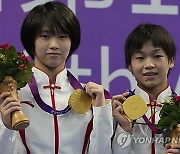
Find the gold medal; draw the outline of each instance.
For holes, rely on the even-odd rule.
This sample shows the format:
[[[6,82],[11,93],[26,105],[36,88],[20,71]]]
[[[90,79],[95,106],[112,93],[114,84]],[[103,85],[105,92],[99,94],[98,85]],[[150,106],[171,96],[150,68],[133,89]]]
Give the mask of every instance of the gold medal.
[[[123,106],[122,104],[125,113],[127,117],[128,117],[132,120],[133,120],[137,119],[141,117],[146,113],[148,108],[147,109],[147,105],[145,101],[138,95],[134,95],[130,97],[129,97],[124,101]]]
[[[92,103],[92,99],[91,98],[84,90],[80,89],[76,89],[70,96],[69,99],[68,104],[71,108],[71,109],[77,113],[82,114],[86,113],[89,110]]]

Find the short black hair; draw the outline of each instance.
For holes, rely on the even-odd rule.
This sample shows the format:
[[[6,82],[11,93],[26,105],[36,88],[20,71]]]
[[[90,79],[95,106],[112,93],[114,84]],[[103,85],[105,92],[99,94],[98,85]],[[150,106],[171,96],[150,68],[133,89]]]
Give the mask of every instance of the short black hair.
[[[147,23],[143,23],[139,25],[129,34],[129,35],[126,40],[124,49],[125,53],[125,57],[126,67],[130,66],[131,64],[131,59],[133,54],[139,50],[142,49],[143,45],[147,42],[150,41],[154,47],[161,47],[164,51],[168,58],[168,60],[172,60],[175,59],[176,53],[176,49],[175,44],[172,37],[166,29],[159,25]]]
[[[80,35],[81,35],[79,22],[73,11],[64,4],[60,2],[54,1],[52,2],[48,2],[44,4],[39,5],[33,8],[27,15],[22,25],[21,30],[21,41],[25,49],[32,58],[33,59],[34,59],[35,53],[35,41],[38,35],[42,32],[42,29],[46,24],[53,35],[57,35],[63,32],[69,36],[71,41],[71,46],[68,58],[71,56],[78,47],[80,43]]]

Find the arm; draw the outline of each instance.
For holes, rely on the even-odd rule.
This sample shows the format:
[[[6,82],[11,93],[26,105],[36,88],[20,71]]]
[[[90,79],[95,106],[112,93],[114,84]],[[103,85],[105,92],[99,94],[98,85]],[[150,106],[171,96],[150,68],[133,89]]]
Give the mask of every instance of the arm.
[[[10,93],[6,92],[0,95],[0,111],[1,115],[0,122],[0,146],[1,152],[5,154],[12,153],[14,144],[13,140],[13,136],[15,132],[16,131],[10,130],[12,129],[11,124],[11,113],[16,110],[20,110],[21,109],[20,104],[17,100],[12,97],[8,97]]]
[[[132,125],[131,121],[132,122],[129,118],[125,116],[124,111],[122,107],[122,103],[126,100],[126,96],[128,96],[129,92],[126,92],[121,95],[119,95],[113,96],[112,100],[113,116],[118,123],[119,125],[124,131],[129,132],[132,130]]]
[[[113,154],[117,154],[122,153],[120,154],[125,154],[129,153],[131,142],[130,132],[132,131],[132,124],[130,119],[125,116],[124,111],[122,107],[122,103],[125,101],[127,96],[128,96],[129,92],[126,92],[120,95],[117,95],[112,97],[112,101],[113,115],[115,123],[114,134],[113,133],[112,148]]]
[[[113,126],[112,109],[111,105],[110,100],[105,100],[104,94],[104,90],[102,86],[91,82],[89,82],[86,86],[86,92],[91,96],[93,103],[92,101],[93,109],[93,129],[90,135],[90,142],[88,150],[88,154],[101,154],[99,153],[106,154],[111,154],[111,139],[113,131]]]
[[[0,111],[2,120],[4,124],[7,128],[11,130],[13,129],[11,125],[12,124],[11,120],[11,116],[12,112],[17,111],[18,111],[22,110],[20,102],[15,98],[13,97],[9,97],[10,93],[9,92],[5,92],[1,94],[0,97]]]
[[[0,119],[0,145],[1,153],[6,154],[12,153],[14,145],[13,138],[13,134],[14,136],[15,131],[10,130],[5,127],[3,123],[1,117]]]

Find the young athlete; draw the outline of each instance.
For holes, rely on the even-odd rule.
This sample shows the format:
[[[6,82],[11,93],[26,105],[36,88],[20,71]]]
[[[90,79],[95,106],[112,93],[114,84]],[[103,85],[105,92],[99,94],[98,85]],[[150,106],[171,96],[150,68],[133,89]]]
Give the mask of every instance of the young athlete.
[[[78,154],[83,153],[98,154],[102,153],[107,154],[111,153],[111,140],[110,140],[113,131],[111,103],[105,100],[103,87],[102,86],[92,82],[88,82],[85,87],[85,91],[92,99],[92,109],[90,109],[84,114],[79,114],[73,111],[68,105],[69,98],[75,89],[84,89],[83,85],[79,83],[67,69],[65,63],[78,47],[80,42],[80,28],[79,21],[71,10],[65,5],[59,2],[53,1],[35,7],[29,12],[24,21],[21,30],[21,40],[24,47],[34,61],[33,74],[32,82],[27,85],[18,92],[19,96],[19,100],[12,97],[8,97],[10,93],[6,92],[0,95],[0,110],[1,114],[0,125],[0,153],[7,154],[23,154],[27,153],[38,154],[61,154]],[[19,131],[14,131],[11,125],[11,113],[17,110],[23,110],[23,111],[30,121],[30,125],[25,130]],[[20,103],[24,101],[27,103]]]
[[[168,82],[168,74],[171,68],[173,68],[176,51],[174,42],[172,38],[166,29],[159,25],[151,24],[140,24],[133,30],[127,38],[125,45],[125,59],[127,68],[131,71],[135,78],[137,82],[137,86],[130,94],[139,94],[144,100],[147,104],[148,110],[144,116],[140,118],[135,121],[130,120],[125,116],[124,111],[121,104],[125,101],[129,94],[129,92],[126,92],[120,95],[113,96],[113,116],[117,122],[114,135],[112,146],[114,154],[145,154],[143,153],[152,154],[161,154],[165,152],[163,137],[160,131],[153,126],[158,123],[159,119],[159,113],[161,109],[163,100],[166,99],[174,93],[171,88]]]

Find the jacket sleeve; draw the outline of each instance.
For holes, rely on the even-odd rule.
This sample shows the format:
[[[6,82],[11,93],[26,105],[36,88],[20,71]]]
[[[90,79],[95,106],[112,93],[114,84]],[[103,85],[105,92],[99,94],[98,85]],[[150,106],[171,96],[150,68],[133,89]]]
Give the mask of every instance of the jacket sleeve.
[[[116,123],[117,125],[115,126],[114,131],[112,142],[112,153],[115,154],[128,154],[130,152],[131,144],[131,134],[123,130],[117,122]]]
[[[109,103],[104,106],[100,107],[93,107],[93,129],[91,133],[90,138],[89,148],[87,153],[90,154],[111,154],[111,139],[113,132],[113,123],[112,112],[112,108],[111,103]]]
[[[15,143],[13,137],[13,136],[15,132],[15,131],[12,130],[12,131],[6,128],[3,123],[1,117],[0,119],[0,150],[1,148],[0,152],[1,151],[0,153],[7,154],[11,153],[13,152],[13,148]]]

